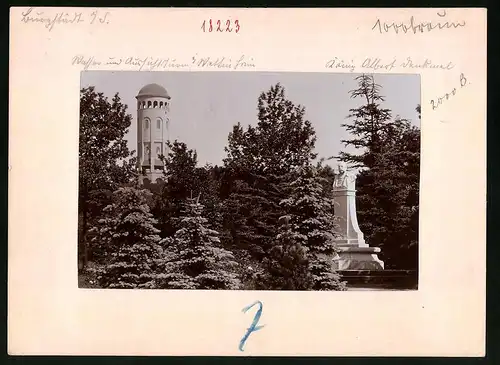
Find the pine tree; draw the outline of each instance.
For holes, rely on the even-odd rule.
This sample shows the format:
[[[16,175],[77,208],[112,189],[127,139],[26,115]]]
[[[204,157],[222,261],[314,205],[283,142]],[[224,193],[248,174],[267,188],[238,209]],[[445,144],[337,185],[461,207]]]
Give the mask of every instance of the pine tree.
[[[165,242],[168,260],[161,278],[161,287],[169,289],[237,289],[241,283],[234,272],[236,263],[232,254],[221,247],[218,232],[207,227],[208,220],[202,216],[203,207],[196,199],[188,198],[184,204],[184,208],[179,220],[178,229],[172,239],[167,238]]]
[[[338,251],[334,243],[335,233],[338,229],[334,212],[333,200],[323,195],[323,179],[318,174],[317,169],[309,165],[298,170],[298,176],[290,185],[290,194],[288,198],[282,201],[282,205],[289,215],[291,220],[291,225],[298,235],[306,238],[304,244],[307,249],[309,262],[309,269],[312,275],[312,290],[345,290],[345,284],[340,281],[340,276],[333,268],[333,258]]]
[[[150,212],[146,200],[150,192],[134,187],[122,187],[113,192],[112,203],[103,209],[103,217],[99,221],[97,226],[93,228],[95,235],[93,239],[95,245],[102,246],[107,255],[107,261],[100,271],[99,275],[100,286],[108,288],[156,288],[158,268],[162,263],[163,252],[159,244],[160,240],[159,231],[153,226],[157,223]]]

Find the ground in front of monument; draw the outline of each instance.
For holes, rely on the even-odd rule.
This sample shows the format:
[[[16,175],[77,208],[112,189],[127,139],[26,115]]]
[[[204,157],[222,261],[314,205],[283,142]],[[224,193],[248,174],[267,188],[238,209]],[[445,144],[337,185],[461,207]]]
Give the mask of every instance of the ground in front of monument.
[[[84,71],[81,77],[80,114],[78,258],[79,287],[92,288],[254,290],[418,290],[420,137],[420,77],[416,75],[329,73],[204,72],[130,72]]]

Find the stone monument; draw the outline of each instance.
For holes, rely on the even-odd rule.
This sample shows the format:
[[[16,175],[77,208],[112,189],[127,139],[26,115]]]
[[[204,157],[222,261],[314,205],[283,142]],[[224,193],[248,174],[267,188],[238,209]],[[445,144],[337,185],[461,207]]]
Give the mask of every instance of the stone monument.
[[[381,252],[380,248],[371,247],[365,242],[363,234],[358,225],[356,209],[356,191],[355,187],[356,177],[352,171],[348,171],[345,162],[338,165],[333,185],[333,195],[335,210],[334,214],[338,218],[339,232],[341,236],[335,241],[340,251],[338,255],[334,258],[334,265],[337,270],[384,270],[384,263],[378,258],[377,253]]]

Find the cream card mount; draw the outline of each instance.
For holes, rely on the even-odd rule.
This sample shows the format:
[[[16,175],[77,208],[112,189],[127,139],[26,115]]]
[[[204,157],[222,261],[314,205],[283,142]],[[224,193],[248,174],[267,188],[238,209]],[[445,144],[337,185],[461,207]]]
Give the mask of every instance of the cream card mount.
[[[485,259],[486,11],[482,9],[204,9],[48,8],[11,8],[9,159],[9,281],[8,346],[11,355],[101,355],[484,356]],[[384,138],[384,143],[365,145],[366,160],[355,160],[361,154],[349,140],[362,140],[371,116],[381,125],[371,137]],[[468,179],[452,179],[458,170]]]

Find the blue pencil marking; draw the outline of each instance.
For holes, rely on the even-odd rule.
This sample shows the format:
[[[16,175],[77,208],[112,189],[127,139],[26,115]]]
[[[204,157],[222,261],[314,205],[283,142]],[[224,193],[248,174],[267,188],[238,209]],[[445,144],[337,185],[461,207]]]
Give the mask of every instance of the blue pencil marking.
[[[246,341],[252,332],[258,331],[259,330],[264,327],[264,325],[258,326],[257,327],[258,321],[259,321],[262,314],[263,304],[259,301],[257,301],[252,304],[246,307],[242,310],[244,314],[245,313],[255,305],[257,304],[259,305],[259,309],[257,311],[255,315],[252,323],[245,334],[241,340],[239,346],[239,350],[244,352],[243,348]]]

